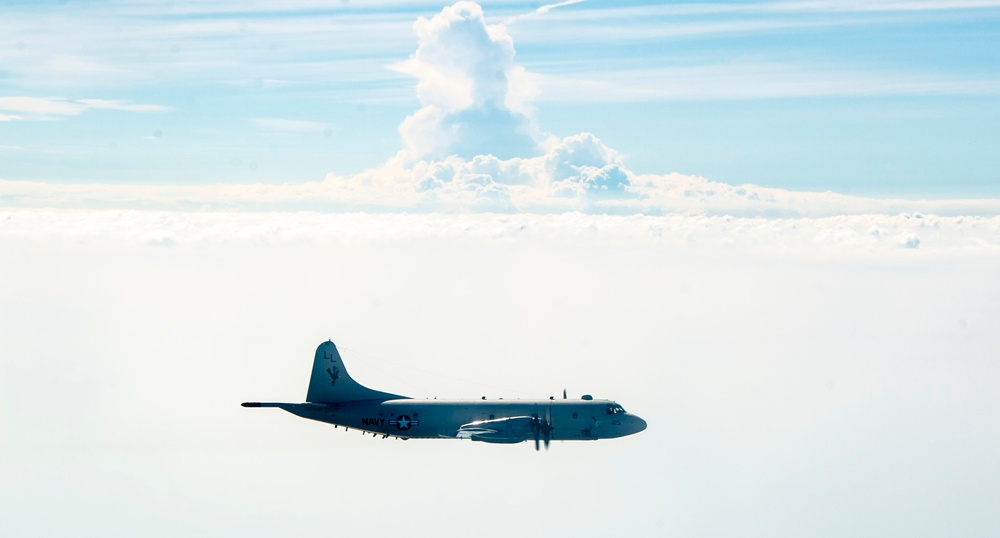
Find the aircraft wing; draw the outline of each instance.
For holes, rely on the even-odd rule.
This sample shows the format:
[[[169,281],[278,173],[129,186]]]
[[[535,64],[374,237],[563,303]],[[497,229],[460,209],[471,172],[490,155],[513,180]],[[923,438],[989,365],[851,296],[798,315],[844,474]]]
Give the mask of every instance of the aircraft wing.
[[[457,432],[456,437],[464,439],[494,443],[519,443],[532,438],[537,427],[538,418],[527,416],[520,416],[478,421],[462,425]]]

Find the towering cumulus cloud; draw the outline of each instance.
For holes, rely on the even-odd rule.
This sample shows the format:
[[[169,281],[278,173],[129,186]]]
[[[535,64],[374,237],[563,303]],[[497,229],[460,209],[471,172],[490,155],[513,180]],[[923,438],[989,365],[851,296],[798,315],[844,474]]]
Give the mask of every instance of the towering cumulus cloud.
[[[409,60],[393,67],[419,79],[416,91],[422,107],[403,122],[399,129],[405,143],[404,156],[413,159],[426,157],[439,158],[454,155],[466,158],[489,154],[502,158],[533,155],[539,152],[531,133],[525,102],[533,90],[523,68],[515,64],[513,41],[503,25],[489,25],[484,22],[482,7],[472,2],[460,2],[444,9],[430,20],[421,16],[413,26],[420,42],[417,51]]]
[[[631,174],[623,166],[616,152],[588,132],[563,138],[543,137],[533,122],[529,100],[536,93],[531,74],[515,63],[515,45],[503,24],[486,24],[481,6],[471,2],[458,2],[429,19],[420,17],[413,27],[420,41],[414,56],[392,68],[418,78],[416,90],[422,107],[403,121],[399,128],[405,147],[387,163],[350,178],[328,177],[326,182],[339,199],[367,204],[417,206],[424,209],[461,208],[495,211],[556,211],[592,209],[604,199],[614,200],[618,211],[626,199],[640,197],[631,187]]]

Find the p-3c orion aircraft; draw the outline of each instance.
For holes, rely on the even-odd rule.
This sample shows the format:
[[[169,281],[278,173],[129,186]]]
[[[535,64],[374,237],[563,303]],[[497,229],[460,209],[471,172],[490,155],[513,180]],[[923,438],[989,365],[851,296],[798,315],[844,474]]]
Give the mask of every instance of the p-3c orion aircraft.
[[[617,403],[607,400],[597,400],[586,394],[580,399],[568,400],[564,391],[562,401],[553,398],[533,400],[422,400],[373,390],[363,386],[350,377],[333,342],[328,340],[317,348],[305,403],[257,402],[242,403],[243,407],[276,407],[305,418],[356,429],[386,438],[391,436],[403,439],[465,439],[493,443],[519,443],[533,438],[537,451],[542,441],[547,449],[551,440],[593,440],[620,437],[640,432],[646,428],[646,422],[638,416],[628,413]]]

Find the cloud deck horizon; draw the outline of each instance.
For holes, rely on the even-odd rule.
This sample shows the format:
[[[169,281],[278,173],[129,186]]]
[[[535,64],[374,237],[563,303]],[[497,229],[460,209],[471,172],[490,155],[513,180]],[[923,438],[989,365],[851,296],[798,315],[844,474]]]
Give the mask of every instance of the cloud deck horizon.
[[[885,215],[862,215],[788,219],[682,215],[659,216],[637,215],[626,216],[567,213],[552,215],[340,213],[299,212],[87,210],[0,209],[0,239],[10,242],[60,240],[83,244],[97,243],[136,247],[193,247],[233,243],[325,245],[388,244],[441,240],[452,246],[464,242],[483,244],[515,242],[526,245],[572,245],[683,249],[749,249],[756,253],[807,258],[830,255],[837,257],[920,250],[923,254],[943,253],[993,257],[1000,252],[1000,217],[942,217],[921,214]]]

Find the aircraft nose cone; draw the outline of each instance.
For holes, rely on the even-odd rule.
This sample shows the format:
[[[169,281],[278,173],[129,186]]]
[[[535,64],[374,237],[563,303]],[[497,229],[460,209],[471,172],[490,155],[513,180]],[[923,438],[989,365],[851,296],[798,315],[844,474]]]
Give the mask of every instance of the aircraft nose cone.
[[[646,429],[647,425],[646,421],[640,417],[635,415],[631,415],[630,426],[630,434],[638,433]]]

